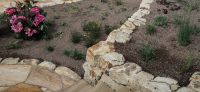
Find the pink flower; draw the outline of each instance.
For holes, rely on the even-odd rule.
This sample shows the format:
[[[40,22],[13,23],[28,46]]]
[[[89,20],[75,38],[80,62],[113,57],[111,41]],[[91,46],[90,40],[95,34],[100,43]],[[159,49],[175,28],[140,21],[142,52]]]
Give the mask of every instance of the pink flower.
[[[12,25],[17,23],[17,19],[18,19],[16,15],[13,15],[10,20],[10,22]]]
[[[40,12],[40,8],[38,7],[33,7],[30,11],[32,12],[30,13],[39,14]]]
[[[23,27],[22,23],[20,22],[16,23],[18,24],[13,24],[11,27],[12,30],[16,33],[18,33],[22,31]]]
[[[18,16],[18,19],[26,20],[26,17],[24,16]]]
[[[37,26],[36,27],[42,22],[46,19],[45,18],[43,15],[39,14],[38,13],[35,17],[34,22],[33,20],[33,25]]]
[[[29,28],[28,27],[25,31],[25,34],[29,37],[30,37],[34,34],[38,32],[34,29],[32,30]]]
[[[14,8],[8,8],[3,12],[8,15],[14,15],[12,14],[16,13],[16,9]]]

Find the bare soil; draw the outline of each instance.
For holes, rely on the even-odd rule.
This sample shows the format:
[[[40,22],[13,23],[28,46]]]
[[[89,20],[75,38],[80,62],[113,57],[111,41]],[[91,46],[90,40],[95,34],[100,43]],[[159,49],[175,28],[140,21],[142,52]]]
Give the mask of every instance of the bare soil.
[[[179,81],[180,86],[185,86],[189,83],[189,79],[194,72],[199,71],[200,71],[200,34],[192,35],[190,45],[189,45],[185,47],[179,45],[177,41],[177,37],[178,27],[177,27],[172,23],[173,17],[175,14],[179,14],[183,16],[187,14],[186,13],[183,7],[182,5],[181,7],[177,8],[175,5],[178,3],[172,3],[165,5],[166,4],[161,4],[154,2],[151,6],[151,14],[145,17],[149,23],[152,23],[155,17],[159,15],[163,15],[167,17],[169,21],[168,26],[164,28],[162,27],[156,27],[156,33],[151,35],[146,34],[146,26],[142,26],[137,29],[132,35],[132,39],[129,43],[123,44],[118,44],[118,43],[115,45],[118,52],[123,54],[128,62],[132,62],[136,63],[141,66],[142,66],[143,70],[152,74],[155,76],[170,77],[175,79]],[[149,44],[156,49],[156,58],[148,62],[144,61],[139,53],[138,54],[140,48],[147,44]],[[200,22],[198,21],[200,17],[200,11],[198,10],[194,10],[189,17],[192,24],[195,24],[200,27]],[[195,59],[195,63],[194,64],[189,70],[185,71],[184,69],[186,58],[188,57],[191,56]],[[174,9],[170,8],[174,6]]]
[[[82,1],[70,4],[62,4],[44,8],[47,13],[47,21],[51,21],[53,24],[49,29],[49,30],[54,37],[54,38],[50,40],[30,41],[22,41],[14,38],[12,33],[9,32],[6,28],[0,27],[0,57],[4,57],[4,58],[12,56],[14,57],[29,58],[37,58],[52,61],[55,63],[68,67],[72,69],[80,75],[83,76],[84,72],[82,68],[82,64],[86,61],[82,60],[75,60],[71,58],[64,55],[63,53],[65,49],[71,50],[78,49],[76,50],[83,52],[81,53],[86,53],[87,48],[85,47],[83,42],[79,44],[73,44],[70,39],[71,39],[71,33],[76,31],[79,32],[83,33],[82,26],[87,22],[91,21],[95,21],[100,22],[103,28],[106,25],[114,26],[118,27],[127,20],[128,17],[132,15],[139,6],[141,0],[122,0],[123,4],[119,6],[116,5],[115,0],[107,0],[110,2],[106,3],[102,3],[101,0],[84,0]],[[13,41],[17,41],[17,43],[22,48],[16,49],[6,49],[6,48]],[[50,52],[49,53],[46,49],[47,46],[54,46],[56,51]],[[104,31],[102,31],[102,34],[100,40],[105,40],[107,35],[106,35]]]

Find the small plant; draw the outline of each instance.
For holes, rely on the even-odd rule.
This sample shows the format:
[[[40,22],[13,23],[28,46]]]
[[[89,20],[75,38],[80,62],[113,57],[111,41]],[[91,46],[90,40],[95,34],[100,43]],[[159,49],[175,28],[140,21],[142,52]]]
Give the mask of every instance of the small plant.
[[[109,26],[110,25],[105,25],[104,29],[106,34],[109,35],[111,31],[112,32],[113,31],[115,27]]]
[[[56,19],[60,19],[60,16],[57,15],[52,18]]]
[[[183,71],[188,71],[189,70],[194,66],[195,60],[192,56],[191,56],[187,57],[187,58],[185,62],[183,67]]]
[[[181,46],[186,46],[190,44],[190,41],[191,31],[192,33],[191,28],[188,22],[186,23],[184,23],[180,25],[178,35],[178,41]]]
[[[101,27],[99,23],[92,21],[93,22],[89,22],[85,24],[84,23],[83,30],[83,31],[87,32],[90,36],[90,37],[94,36],[92,37],[97,38],[100,36]]]
[[[18,49],[22,47],[17,43],[19,42],[13,42],[9,44],[6,46],[6,49],[9,49],[7,50],[12,49]]]
[[[46,47],[47,51],[52,52],[55,50],[54,46],[48,46]]]
[[[82,37],[81,33],[79,32],[73,32],[72,34],[71,41],[74,43],[79,43],[81,41]]]
[[[80,12],[80,7],[76,5],[72,5],[65,10],[65,11],[71,13],[75,13]]]
[[[86,47],[91,47],[93,45],[97,42],[97,38],[95,38],[92,36],[88,36],[84,38],[85,42],[84,40],[85,44]]]
[[[84,60],[85,59],[85,55],[80,52],[76,50],[72,51],[68,50],[65,50],[64,53],[65,55],[75,59],[76,60]]]
[[[156,26],[166,27],[168,24],[168,20],[166,16],[157,16],[156,18],[155,16],[154,23]]]
[[[180,25],[185,22],[183,18],[183,16],[177,15],[176,14],[173,18],[173,24],[178,25]]]
[[[0,24],[3,23],[7,22],[6,21],[6,17],[7,18],[6,14],[2,13],[4,14],[0,14]]]
[[[154,25],[150,24],[149,23],[146,27],[146,33],[151,35],[152,34],[156,32],[156,27]]]
[[[149,45],[146,45],[139,50],[139,54],[141,55],[144,60],[145,61],[149,61],[155,58],[156,57],[156,53],[154,48]]]
[[[60,32],[56,32],[54,36],[55,37],[60,37],[61,38],[62,37],[64,33],[61,31]]]
[[[122,0],[115,0],[116,5],[119,6],[123,4]]]
[[[101,0],[101,2],[106,3],[108,3],[108,0]]]

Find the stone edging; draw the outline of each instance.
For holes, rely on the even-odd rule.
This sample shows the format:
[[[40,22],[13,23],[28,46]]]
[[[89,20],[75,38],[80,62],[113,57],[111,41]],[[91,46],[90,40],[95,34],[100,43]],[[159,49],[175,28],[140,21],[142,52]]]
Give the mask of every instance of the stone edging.
[[[40,62],[38,59],[24,59],[20,60],[20,58],[6,58],[4,59],[0,58],[0,63],[1,61],[0,68],[0,92],[12,86],[22,83],[39,86],[44,92],[57,92],[61,90],[69,87],[73,85],[80,80],[81,80],[81,77],[77,74],[68,68],[63,66],[57,66],[51,62],[45,61]]]
[[[180,87],[178,84],[177,80],[175,80],[171,78],[155,76],[146,72],[142,71],[142,68],[138,65],[134,63],[125,63],[125,59],[123,55],[119,53],[115,52],[114,44],[115,42],[120,43],[125,43],[131,40],[131,35],[136,28],[142,25],[145,25],[146,21],[146,19],[142,18],[146,15],[150,14],[150,4],[154,2],[154,0],[142,0],[142,1],[139,8],[137,12],[136,12],[119,28],[111,32],[106,40],[107,41],[101,41],[98,43],[89,48],[88,48],[86,56],[86,61],[83,66],[84,70],[85,70],[84,79],[92,85],[95,85],[98,81],[102,81],[106,83],[114,90],[119,90],[117,89],[121,86],[120,85],[126,86],[135,92],[189,92],[200,92],[200,87],[196,85],[200,85],[200,72],[198,72],[194,73],[190,79],[190,84],[186,87]]]

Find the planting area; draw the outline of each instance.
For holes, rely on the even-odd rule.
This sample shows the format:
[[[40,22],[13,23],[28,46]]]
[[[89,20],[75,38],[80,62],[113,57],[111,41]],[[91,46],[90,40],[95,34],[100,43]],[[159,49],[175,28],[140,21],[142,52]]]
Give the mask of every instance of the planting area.
[[[115,45],[118,52],[123,54],[128,62],[132,62],[136,63],[142,67],[144,71],[148,72],[154,75],[154,76],[169,77],[173,78],[179,81],[180,86],[185,86],[189,83],[189,79],[193,73],[200,70],[200,14],[199,10],[200,10],[199,4],[200,4],[199,0],[177,0],[177,2],[171,1],[173,2],[166,2],[172,0],[158,0],[151,5],[151,14],[145,17],[148,21],[147,25],[139,27],[132,35],[132,39],[129,43],[123,44],[116,43]]]
[[[85,62],[85,56],[87,48],[98,42],[107,38],[107,34],[116,28],[119,28],[121,24],[125,22],[137,9],[141,1],[142,0],[122,0],[124,1],[118,0],[84,0],[79,2],[68,4],[62,4],[49,7],[45,7],[44,9],[47,13],[47,17],[46,19],[48,27],[49,25],[48,32],[48,37],[44,38],[47,40],[28,40],[16,39],[14,34],[11,31],[9,27],[5,24],[0,26],[0,58],[10,57],[31,58],[36,58],[51,61],[58,65],[62,65],[70,68],[82,76],[83,74],[82,64]]]

